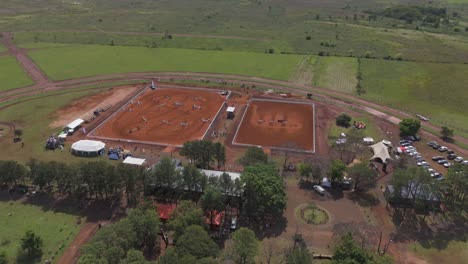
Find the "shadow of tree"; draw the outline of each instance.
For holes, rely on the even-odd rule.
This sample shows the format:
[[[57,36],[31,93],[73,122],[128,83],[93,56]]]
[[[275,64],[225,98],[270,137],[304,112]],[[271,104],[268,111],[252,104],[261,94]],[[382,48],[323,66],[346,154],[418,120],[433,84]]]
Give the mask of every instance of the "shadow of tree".
[[[354,191],[356,192],[351,192],[347,194],[347,198],[358,204],[363,207],[371,207],[376,206],[380,204],[380,200],[374,195],[372,193],[366,192],[358,192]]]

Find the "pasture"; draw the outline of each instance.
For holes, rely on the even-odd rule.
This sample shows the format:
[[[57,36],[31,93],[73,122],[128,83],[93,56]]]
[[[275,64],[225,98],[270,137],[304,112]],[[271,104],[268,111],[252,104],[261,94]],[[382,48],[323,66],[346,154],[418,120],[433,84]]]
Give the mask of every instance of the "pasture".
[[[0,226],[2,227],[0,239],[0,252],[4,251],[7,255],[10,264],[15,262],[21,238],[27,230],[32,230],[43,239],[43,260],[51,258],[56,258],[62,254],[64,249],[71,243],[80,228],[80,224],[77,224],[77,217],[72,215],[51,210],[44,210],[42,207],[25,203],[20,200],[16,201],[0,201]]]
[[[49,125],[56,118],[53,113],[60,108],[79,98],[99,92],[99,89],[91,90],[47,93],[7,103],[0,104],[0,120],[7,122],[14,122],[17,128],[23,129],[23,139],[24,145],[22,148],[20,143],[13,143],[11,139],[0,142],[0,147],[3,151],[0,154],[0,159],[7,160],[11,159],[25,162],[34,157],[43,160],[53,160],[72,161],[77,162],[81,160],[70,155],[68,149],[71,143],[67,142],[64,150],[48,151],[44,150],[45,141],[51,134],[58,133],[60,129],[52,129]]]
[[[338,91],[348,93],[354,93],[356,88],[357,80],[356,78],[358,69],[358,64],[356,58],[341,57],[319,57],[316,63],[315,67],[315,71],[313,83],[315,87],[316,86],[327,88]]]
[[[1,44],[0,45],[0,52],[3,52],[7,50],[6,47]]]
[[[179,49],[151,48],[92,45],[77,45],[50,49],[34,50],[29,53],[31,57],[49,77],[55,80],[59,80],[116,73],[133,72],[166,71],[220,73],[249,76],[255,76],[281,80],[288,80],[299,62],[303,56],[297,55],[269,54],[245,52],[211,51]]]
[[[10,56],[0,56],[0,73],[1,71],[0,80],[0,91],[4,91],[16,88],[33,84],[32,80],[31,80],[23,70],[14,57]]]
[[[361,63],[362,75],[363,79],[361,83],[366,92],[363,96],[377,103],[385,105],[411,113],[416,114],[421,114],[430,117],[432,123],[442,126],[447,126],[455,130],[455,133],[462,136],[468,136],[468,118],[466,114],[468,110],[466,87],[468,86],[468,65],[458,64],[419,63],[411,62],[402,62],[379,60],[370,60],[362,59]]]

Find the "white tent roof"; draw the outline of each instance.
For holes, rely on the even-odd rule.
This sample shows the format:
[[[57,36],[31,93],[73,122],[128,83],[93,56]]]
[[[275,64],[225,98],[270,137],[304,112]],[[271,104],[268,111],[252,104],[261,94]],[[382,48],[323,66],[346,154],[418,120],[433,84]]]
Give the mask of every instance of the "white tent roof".
[[[382,141],[370,146],[372,149],[374,153],[373,158],[372,156],[371,160],[378,158],[382,160],[382,162],[386,163],[388,159],[389,160],[392,160],[388,150],[388,146],[383,143],[385,142]]]
[[[103,149],[104,149],[105,145],[106,144],[100,141],[86,140],[81,140],[72,144],[71,148],[76,151],[87,152],[97,152]]]
[[[207,176],[210,177],[211,176],[219,177],[224,173],[228,174],[231,178],[231,180],[236,180],[234,179],[240,178],[240,173],[232,172],[228,172],[212,170],[199,170]]]
[[[235,107],[228,107],[227,110],[227,112],[234,112],[235,111]]]
[[[84,122],[84,120],[80,118],[79,118],[75,120],[70,123],[66,126],[67,128],[74,129],[80,125]]]
[[[139,166],[143,165],[146,161],[147,160],[139,158],[135,158],[128,156],[130,157],[124,158],[126,159],[122,162],[125,164],[139,165]]]

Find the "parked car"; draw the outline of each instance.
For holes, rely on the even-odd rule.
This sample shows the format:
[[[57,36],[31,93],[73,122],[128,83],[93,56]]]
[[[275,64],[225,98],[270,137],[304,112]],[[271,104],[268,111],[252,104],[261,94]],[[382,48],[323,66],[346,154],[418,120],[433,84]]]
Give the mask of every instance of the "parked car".
[[[437,142],[433,141],[431,141],[426,144],[429,146],[431,146],[437,144]]]
[[[448,160],[454,160],[456,157],[456,155],[454,154],[449,154],[447,157]]]
[[[460,163],[463,165],[468,165],[468,160],[464,160]]]
[[[321,195],[324,195],[325,193],[325,189],[318,185],[314,185],[313,187],[315,191]]]
[[[461,163],[463,161],[463,157],[459,157],[461,156],[457,157],[453,160],[456,162]]]
[[[448,150],[448,148],[444,146],[442,146],[438,149],[440,152],[444,152]]]
[[[431,158],[433,159],[431,160],[437,161],[445,158],[442,156],[435,156]]]
[[[417,166],[422,166],[427,165],[429,164],[425,161],[420,161],[422,162],[417,162]]]
[[[238,217],[234,216],[231,221],[231,227],[230,225],[231,230],[236,230],[237,228],[237,218]]]
[[[448,162],[447,162],[442,165],[446,168],[450,168],[448,167],[452,166],[452,164]]]
[[[447,160],[443,159],[439,160],[436,162],[439,164],[443,164],[449,162]]]
[[[432,145],[432,148],[436,150],[440,148],[440,145],[436,143],[437,144]]]
[[[453,150],[449,149],[447,149],[447,154],[454,154],[455,152]]]

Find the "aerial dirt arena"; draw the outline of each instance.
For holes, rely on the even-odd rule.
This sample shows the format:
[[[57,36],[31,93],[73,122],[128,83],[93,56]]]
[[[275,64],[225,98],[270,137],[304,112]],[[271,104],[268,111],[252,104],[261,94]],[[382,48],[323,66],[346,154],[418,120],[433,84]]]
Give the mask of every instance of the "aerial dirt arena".
[[[182,89],[161,88],[154,90],[148,89],[132,100],[92,132],[92,136],[99,138],[106,139],[138,142],[172,146],[179,146],[188,141],[202,139],[220,109],[224,104],[225,96],[213,91],[198,89]]]
[[[296,102],[280,101],[261,99],[254,99],[250,102],[233,142],[234,145],[246,145],[261,146],[267,148],[275,148],[298,149],[309,152],[314,152],[314,108],[313,104],[302,102]]]

